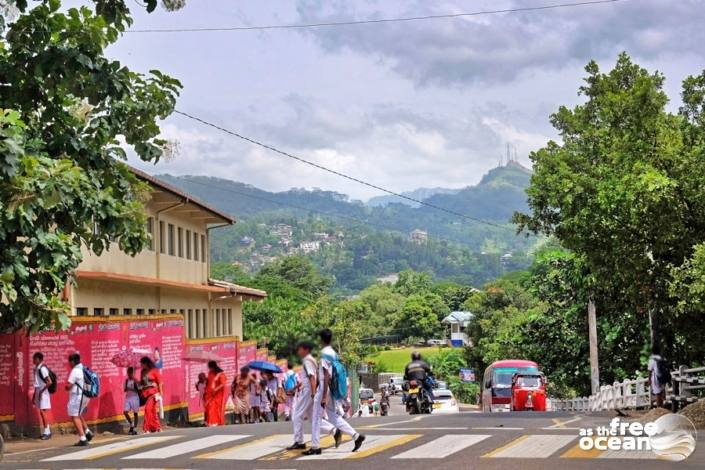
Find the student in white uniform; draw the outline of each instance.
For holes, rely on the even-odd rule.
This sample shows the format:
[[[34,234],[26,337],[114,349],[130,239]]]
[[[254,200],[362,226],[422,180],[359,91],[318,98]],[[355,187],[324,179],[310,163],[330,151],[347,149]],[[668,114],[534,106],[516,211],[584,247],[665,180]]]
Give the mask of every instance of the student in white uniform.
[[[306,449],[304,438],[304,419],[312,419],[312,427],[316,425],[314,405],[314,396],[317,386],[318,377],[317,364],[311,353],[314,345],[309,342],[301,342],[297,347],[297,354],[302,361],[302,375],[301,379],[297,385],[297,390],[294,402],[294,407],[292,419],[294,430],[294,443],[286,449],[291,450],[301,450]],[[321,418],[318,422],[318,431],[320,436],[321,427],[324,433],[328,434],[332,433],[335,429],[329,422]]]
[[[33,354],[34,374],[34,386],[33,403],[39,412],[39,419],[42,432],[40,439],[47,440],[51,438],[51,432],[48,413],[51,409],[51,405],[50,394],[48,388],[52,384],[52,380],[50,376],[48,367],[44,363],[44,356],[40,351]]]
[[[320,443],[320,424],[323,420],[323,413],[325,412],[331,425],[336,428],[336,448],[340,444],[341,432],[352,436],[354,443],[352,452],[356,452],[365,440],[365,436],[355,431],[339,412],[337,402],[333,397],[330,388],[331,376],[333,372],[332,360],[337,360],[338,356],[335,350],[331,347],[332,333],[331,329],[324,329],[319,332],[322,347],[319,372],[320,382],[314,398],[312,430],[312,441],[311,448],[303,454],[308,455],[316,455],[321,454]]]
[[[136,429],[138,425],[138,417],[140,406],[140,401],[139,399],[137,382],[134,376],[134,367],[127,367],[127,377],[125,381],[124,388],[125,397],[124,402],[124,415],[130,427],[128,434],[131,435],[136,435],[137,433]],[[131,419],[130,415],[131,411],[133,414],[133,419]]]
[[[90,431],[83,415],[87,407],[89,399],[84,394],[84,388],[85,384],[83,367],[78,353],[69,354],[68,360],[71,370],[65,388],[69,393],[69,399],[67,405],[67,413],[71,418],[79,436],[79,440],[74,446],[86,446],[93,437],[93,433]]]

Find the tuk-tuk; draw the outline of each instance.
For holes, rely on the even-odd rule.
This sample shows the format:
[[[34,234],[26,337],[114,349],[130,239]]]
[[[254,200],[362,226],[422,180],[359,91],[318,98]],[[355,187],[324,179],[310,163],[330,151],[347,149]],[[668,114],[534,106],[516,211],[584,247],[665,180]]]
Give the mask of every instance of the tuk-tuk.
[[[544,375],[539,373],[515,373],[512,379],[511,400],[511,406],[513,411],[546,411],[546,380]]]

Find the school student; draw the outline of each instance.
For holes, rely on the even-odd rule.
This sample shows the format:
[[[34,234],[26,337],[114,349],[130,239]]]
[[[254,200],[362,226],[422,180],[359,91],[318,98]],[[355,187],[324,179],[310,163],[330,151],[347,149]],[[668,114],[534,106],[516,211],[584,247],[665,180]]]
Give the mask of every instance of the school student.
[[[336,428],[336,448],[340,442],[340,433],[351,435],[355,443],[352,452],[356,452],[365,440],[365,436],[357,432],[340,414],[337,403],[332,394],[330,388],[331,377],[333,373],[333,362],[339,360],[337,353],[331,346],[332,338],[332,333],[330,329],[323,329],[319,333],[322,348],[319,371],[321,382],[316,391],[313,408],[312,429],[312,448],[302,454],[309,455],[316,455],[321,454],[320,443],[321,428],[320,424],[323,420],[323,413],[325,412],[331,425]]]
[[[130,427],[128,433],[130,435],[136,435],[137,433],[136,429],[138,425],[138,418],[140,403],[138,392],[138,384],[134,376],[134,367],[127,367],[127,377],[124,384],[124,391],[125,395],[124,402],[124,415]],[[133,419],[131,419],[130,415],[131,411],[133,414]]]
[[[37,352],[33,355],[34,373],[34,385],[33,404],[38,409],[40,425],[42,431],[40,439],[47,440],[51,438],[51,432],[48,414],[51,409],[51,404],[49,388],[53,383],[48,368],[44,363],[44,357],[41,352]]]
[[[297,354],[303,363],[301,380],[297,385],[296,396],[294,402],[294,408],[292,417],[294,432],[294,443],[286,449],[291,450],[303,450],[307,448],[304,442],[304,420],[308,418],[312,420],[312,428],[318,428],[319,436],[321,431],[327,434],[335,432],[336,445],[340,439],[340,435],[331,424],[318,413],[318,422],[315,421],[316,415],[314,408],[314,397],[318,383],[318,366],[316,360],[311,354],[313,348],[313,344],[309,342],[301,342],[297,347]]]
[[[67,414],[71,418],[79,436],[79,440],[74,446],[85,446],[93,439],[93,433],[90,431],[83,415],[88,405],[89,399],[84,392],[85,383],[83,366],[78,353],[73,353],[68,356],[68,362],[71,369],[67,381],[65,388],[69,393],[69,397],[67,405]]]

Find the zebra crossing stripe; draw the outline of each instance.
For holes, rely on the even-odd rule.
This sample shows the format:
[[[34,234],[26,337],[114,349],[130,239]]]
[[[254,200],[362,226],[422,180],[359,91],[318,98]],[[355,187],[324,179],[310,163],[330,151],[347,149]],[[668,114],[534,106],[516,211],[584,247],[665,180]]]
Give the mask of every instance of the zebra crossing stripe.
[[[407,435],[367,435],[361,451],[353,453],[352,450],[354,446],[354,441],[349,441],[341,445],[338,449],[330,448],[325,450],[321,455],[302,456],[297,460],[325,460],[356,459],[363,458],[411,441],[421,436],[420,434],[409,434]]]
[[[264,461],[287,460],[301,457],[302,450],[284,450],[282,451],[258,459]],[[334,438],[329,435],[321,438],[320,443],[321,449],[331,448],[334,444]],[[342,438],[342,442],[346,442],[350,440],[350,436],[344,435]],[[305,441],[310,447],[309,437],[307,434]]]
[[[449,434],[422,445],[399,454],[392,457],[392,459],[439,459],[444,458],[491,437],[491,435],[453,434]]]
[[[41,460],[46,462],[72,460],[94,460],[115,454],[132,450],[164,442],[181,437],[182,436],[153,436],[149,437],[145,437],[116,442],[100,446],[49,458]]]
[[[264,438],[238,445],[225,449],[196,456],[193,458],[200,459],[233,460],[253,460],[285,450],[287,446],[291,444],[294,438],[289,434],[276,434]]]
[[[249,435],[212,435],[203,438],[182,442],[133,455],[128,456],[121,458],[124,460],[131,459],[164,459],[193,452],[249,437]]]
[[[487,458],[546,458],[551,456],[557,451],[575,440],[577,436],[571,436],[551,434],[549,435],[525,435],[483,456]]]

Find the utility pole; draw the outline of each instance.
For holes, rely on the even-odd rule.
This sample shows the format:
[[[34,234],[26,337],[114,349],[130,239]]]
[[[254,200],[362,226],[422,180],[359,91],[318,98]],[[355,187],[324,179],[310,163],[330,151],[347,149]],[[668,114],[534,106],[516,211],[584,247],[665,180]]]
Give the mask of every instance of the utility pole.
[[[590,367],[591,371],[591,390],[592,394],[596,394],[599,390],[600,386],[599,375],[598,346],[596,316],[596,309],[594,301],[591,296],[588,302],[588,318],[589,340]]]

